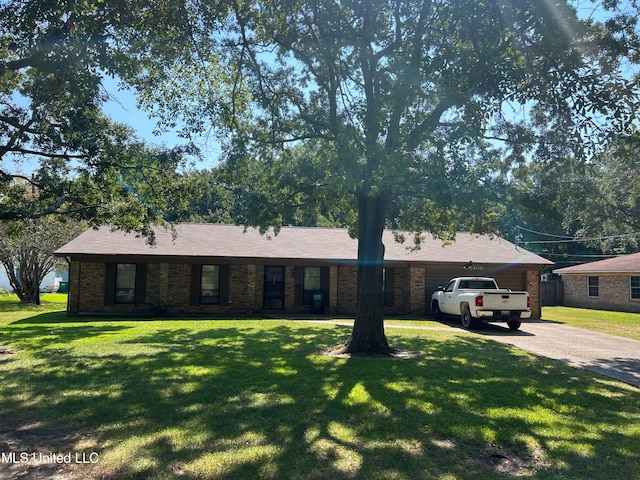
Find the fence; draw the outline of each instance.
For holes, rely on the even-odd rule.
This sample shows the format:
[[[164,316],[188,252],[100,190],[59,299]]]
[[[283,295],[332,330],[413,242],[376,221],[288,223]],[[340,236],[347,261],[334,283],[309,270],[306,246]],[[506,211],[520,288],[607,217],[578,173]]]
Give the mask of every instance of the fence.
[[[549,281],[542,281],[540,285],[540,296],[541,306],[558,306],[564,304],[564,286],[562,280],[551,280]]]

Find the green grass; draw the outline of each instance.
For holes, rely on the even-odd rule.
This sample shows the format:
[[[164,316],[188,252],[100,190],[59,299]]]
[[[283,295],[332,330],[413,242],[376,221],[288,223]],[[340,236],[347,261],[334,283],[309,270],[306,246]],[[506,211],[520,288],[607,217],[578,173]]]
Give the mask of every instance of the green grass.
[[[37,451],[45,448],[62,453],[98,453],[99,463],[74,465],[74,472],[81,478],[198,479],[484,479],[509,478],[517,474],[534,479],[640,479],[640,390],[461,331],[430,322],[420,323],[435,329],[386,328],[390,343],[419,353],[410,360],[328,358],[319,353],[322,347],[336,345],[349,337],[350,327],[280,320],[174,320],[152,321],[68,319],[49,304],[33,309],[2,302],[0,345],[8,347],[0,358],[0,434],[12,431],[19,443],[5,443],[20,451]]]
[[[640,340],[640,314],[634,313],[617,312],[576,308],[566,307],[543,307],[542,319],[565,324],[574,327],[607,334]]]
[[[41,295],[41,305],[21,304],[17,296],[13,294],[9,295],[0,295],[0,327],[7,325],[13,322],[39,314],[48,313],[56,314],[51,316],[49,320],[66,321],[67,317],[65,312],[67,300],[67,295],[54,293],[52,294],[46,293]]]

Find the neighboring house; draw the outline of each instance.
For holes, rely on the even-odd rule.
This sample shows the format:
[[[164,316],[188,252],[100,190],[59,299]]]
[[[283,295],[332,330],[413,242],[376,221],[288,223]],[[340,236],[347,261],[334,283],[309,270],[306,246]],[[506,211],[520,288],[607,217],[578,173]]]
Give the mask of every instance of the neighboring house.
[[[617,311],[636,312],[640,313],[640,253],[639,253],[558,269],[553,272],[562,276],[564,287],[564,302],[565,306]]]
[[[0,266],[0,287],[1,287],[9,291],[13,290],[12,289],[11,285],[10,285],[8,277],[5,270],[3,266]]]
[[[175,314],[290,313],[324,313],[334,315],[353,315],[356,303],[357,255],[357,240],[350,238],[346,229],[283,227],[277,236],[264,236],[254,229],[218,224],[181,224],[176,226],[177,237],[163,229],[156,229],[157,243],[150,247],[144,239],[107,228],[89,230],[58,250],[55,255],[66,257],[70,264],[68,312],[72,314],[93,313],[135,314],[163,310]],[[392,231],[385,231],[383,239],[385,246],[385,313],[423,316],[429,312],[431,292],[454,276],[471,275],[494,276],[502,287],[530,291],[534,318],[540,316],[539,289],[539,270],[553,263],[498,237],[458,233],[455,243],[445,246],[427,233],[420,250],[409,250],[410,245],[396,243]]]
[[[41,291],[57,291],[62,280],[63,282],[67,275],[66,272],[55,272],[51,272],[44,277],[41,283],[40,288]],[[4,267],[0,265],[0,287],[2,287],[9,291],[13,291],[13,288],[10,284],[8,276]]]

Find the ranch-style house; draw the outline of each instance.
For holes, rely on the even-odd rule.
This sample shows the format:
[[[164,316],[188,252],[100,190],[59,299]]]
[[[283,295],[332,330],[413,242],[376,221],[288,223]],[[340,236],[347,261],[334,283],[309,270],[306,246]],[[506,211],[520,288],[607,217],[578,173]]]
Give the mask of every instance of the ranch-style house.
[[[178,224],[174,231],[156,228],[156,243],[150,246],[144,238],[105,227],[88,230],[58,250],[56,255],[66,258],[70,266],[68,311],[70,315],[86,314],[149,314],[155,312],[184,315],[212,314],[302,314],[353,315],[356,303],[357,255],[357,240],[351,238],[346,229],[326,228],[283,227],[277,235],[262,235],[255,229],[219,224]],[[501,287],[530,291],[533,318],[539,318],[541,313],[539,295],[540,270],[553,263],[500,237],[459,232],[454,243],[446,244],[425,232],[420,250],[411,249],[412,242],[398,243],[392,231],[385,231],[383,238],[385,246],[385,314],[427,317],[430,313],[430,296],[437,288],[454,276],[492,276]]]

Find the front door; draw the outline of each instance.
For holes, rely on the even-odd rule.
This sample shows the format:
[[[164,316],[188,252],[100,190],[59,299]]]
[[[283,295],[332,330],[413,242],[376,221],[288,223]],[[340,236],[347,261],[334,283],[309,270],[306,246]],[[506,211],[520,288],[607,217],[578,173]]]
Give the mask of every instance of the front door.
[[[265,266],[264,275],[264,310],[284,310],[285,284],[284,286],[285,272],[285,268],[282,266]]]

